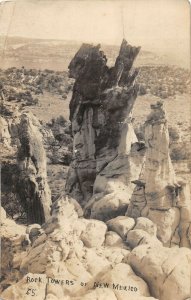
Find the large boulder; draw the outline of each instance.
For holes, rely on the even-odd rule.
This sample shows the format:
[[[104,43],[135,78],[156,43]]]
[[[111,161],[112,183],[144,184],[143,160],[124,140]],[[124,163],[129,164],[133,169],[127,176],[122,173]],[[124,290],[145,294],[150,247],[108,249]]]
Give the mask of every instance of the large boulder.
[[[149,290],[147,284],[139,277],[134,273],[132,269],[128,264],[121,263],[116,265],[113,269],[107,272],[98,282],[95,286],[99,288],[99,282],[102,284],[108,284],[108,287],[112,288],[117,299],[126,299],[126,297],[132,297],[132,299],[136,296],[140,295],[143,296],[150,296]]]
[[[92,290],[85,294],[81,296],[78,296],[71,299],[78,300],[93,300],[97,299],[102,300],[117,300],[117,299],[113,291],[109,289],[95,289],[97,290]]]
[[[134,229],[130,231],[129,232],[127,235],[127,239],[126,241],[131,248],[134,248],[139,245],[144,244],[149,244],[153,246],[154,245],[159,247],[163,245],[162,244],[156,237],[151,235],[145,231],[141,229]]]
[[[20,281],[13,286],[11,286],[4,291],[1,295],[4,299],[10,299],[14,300],[21,299],[28,300],[32,298],[40,300],[47,299],[46,296],[46,275],[44,274],[37,274],[29,273],[23,277]]]
[[[190,297],[190,277],[191,255],[191,250],[184,248],[171,248],[160,247],[160,249],[156,246],[152,247],[149,245],[140,245],[133,250],[129,255],[128,259],[131,266],[136,273],[137,274],[146,281],[149,287],[151,294],[155,297],[161,300],[173,300],[175,299],[180,300],[184,300]]]
[[[107,230],[107,226],[102,222],[97,220],[84,220],[85,225],[85,229],[82,233],[80,237],[86,247],[99,247],[104,244],[105,239],[105,235]]]
[[[123,245],[123,240],[120,236],[120,235],[113,231],[109,231],[106,233],[105,240],[105,245],[109,247],[117,246],[122,247]]]
[[[122,239],[126,239],[126,237],[129,231],[135,226],[135,222],[133,218],[131,218],[124,216],[119,216],[115,218],[108,221],[107,221],[106,225],[107,224],[109,230],[113,230],[114,231],[120,235]]]
[[[137,222],[138,229],[133,228],[127,232],[127,241],[133,249],[130,253],[121,239],[115,232],[114,241],[108,244],[108,236],[111,231],[107,232],[107,226],[99,220],[87,220],[79,217],[74,205],[68,196],[63,196],[52,205],[51,217],[41,228],[37,223],[28,227],[27,231],[33,240],[31,247],[22,243],[26,240],[26,228],[22,226],[23,239],[18,236],[20,247],[25,245],[25,249],[17,250],[21,255],[13,260],[13,264],[19,273],[16,284],[12,277],[11,286],[7,287],[5,282],[4,289],[1,295],[3,299],[30,299],[31,293],[35,292],[34,299],[56,300],[61,299],[93,299],[94,295],[100,299],[106,299],[110,297],[117,300],[139,300],[154,299],[150,295],[160,300],[173,299],[184,300],[189,297],[189,274],[191,258],[191,250],[184,248],[166,248],[157,240],[155,227],[151,221],[140,218]],[[125,216],[122,220],[129,220]],[[36,283],[32,278],[37,278]]]
[[[147,218],[141,217],[140,217],[136,219],[136,224],[134,228],[135,229],[140,229],[145,231],[151,235],[152,236],[156,236],[157,232],[157,227],[155,223],[155,220],[153,220],[153,222]]]
[[[27,251],[29,247],[30,243],[29,237],[26,233],[26,228],[24,225],[20,225],[16,224],[12,219],[6,218],[6,214],[5,210],[1,207],[1,219],[0,217],[1,225],[1,274],[2,278],[1,283],[1,287],[0,291],[6,288],[10,285],[22,278],[22,274],[20,271],[20,265],[22,261],[27,254]]]
[[[114,241],[109,242],[107,237],[108,233],[106,224],[98,220],[89,220],[79,217],[75,204],[68,195],[64,195],[52,204],[51,216],[46,223],[41,226],[37,224],[30,225],[26,228],[25,226],[18,227],[24,235],[13,238],[10,246],[14,247],[13,240],[17,242],[16,254],[10,258],[4,257],[11,263],[18,273],[13,273],[11,280],[4,282],[4,290],[1,295],[3,299],[31,299],[31,298],[51,300],[66,299],[70,300],[90,297],[91,300],[95,295],[99,299],[104,299],[110,296],[117,299],[134,299],[141,300],[150,295],[146,283],[134,273],[128,263],[130,252],[122,240],[118,235],[119,241],[114,236]],[[110,284],[109,288],[102,290],[98,283],[103,284]],[[8,268],[5,261],[5,267],[3,270]],[[5,219],[5,214],[2,214],[3,220]],[[28,238],[28,244],[26,244],[26,238]],[[128,283],[127,287],[127,278],[129,278]],[[29,237],[32,243],[30,244]]]

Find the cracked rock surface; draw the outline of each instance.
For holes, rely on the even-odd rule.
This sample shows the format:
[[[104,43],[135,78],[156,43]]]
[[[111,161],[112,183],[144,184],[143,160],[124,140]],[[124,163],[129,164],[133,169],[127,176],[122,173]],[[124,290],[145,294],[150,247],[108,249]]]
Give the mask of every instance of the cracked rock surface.
[[[1,142],[8,148],[12,146],[13,136],[19,152],[16,158],[19,172],[18,183],[22,192],[22,201],[30,211],[28,224],[20,225],[6,216],[5,210],[1,208],[2,263],[1,296],[2,300],[85,300],[189,300],[191,285],[190,279],[191,261],[191,206],[189,184],[176,176],[169,154],[169,138],[167,118],[163,104],[159,102],[151,106],[151,111],[144,126],[145,130],[145,142],[137,140],[133,127],[132,109],[139,89],[135,80],[138,70],[132,68],[134,60],[140,49],[129,45],[124,39],[114,66],[110,69],[107,65],[107,58],[98,46],[83,44],[69,65],[70,77],[75,79],[73,94],[70,104],[70,118],[72,126],[73,144],[73,157],[69,170],[65,191],[52,203],[46,176],[46,157],[39,122],[33,115],[27,112],[15,116],[9,125],[2,120],[3,126]]]
[[[73,95],[70,104],[70,116],[74,141],[73,144],[73,161],[70,167],[66,188],[67,192],[79,201],[79,202],[85,209],[85,216],[102,220],[106,220],[124,214],[129,203],[134,186],[131,182],[141,170],[141,162],[144,154],[144,150],[139,151],[140,147],[132,125],[132,109],[137,96],[138,86],[135,81],[138,71],[132,68],[133,63],[141,47],[133,47],[123,40],[115,65],[111,69],[107,65],[107,59],[99,45],[95,46],[83,44],[69,65],[70,76],[76,79],[73,90]]]
[[[191,220],[191,204],[189,184],[182,180],[177,180],[169,153],[169,138],[168,125],[165,111],[162,102],[158,102],[154,105],[151,105],[151,112],[148,116],[145,124],[146,154],[142,171],[139,176],[138,180],[134,182],[136,186],[126,213],[128,216],[136,218],[141,216],[146,217],[155,223],[157,227],[157,237],[161,240],[164,245],[169,247],[175,244],[190,248],[191,245],[188,233]]]

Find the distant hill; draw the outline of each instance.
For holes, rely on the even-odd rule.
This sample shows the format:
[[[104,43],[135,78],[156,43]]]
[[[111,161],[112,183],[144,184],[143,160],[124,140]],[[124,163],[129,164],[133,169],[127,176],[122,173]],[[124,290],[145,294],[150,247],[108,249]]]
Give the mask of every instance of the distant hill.
[[[23,66],[27,68],[40,69],[50,69],[59,71],[66,70],[71,60],[82,43],[71,41],[59,40],[47,39],[33,39],[21,37],[8,37],[6,40],[5,37],[0,37],[0,47],[1,51],[0,62],[0,68],[18,67],[19,68]],[[142,49],[136,60],[135,64],[136,66],[155,65],[171,65],[175,63],[166,55],[158,55],[155,53]],[[102,48],[106,55],[108,59],[108,64],[110,65],[114,64],[117,54],[119,50],[119,46],[111,45],[102,45]]]

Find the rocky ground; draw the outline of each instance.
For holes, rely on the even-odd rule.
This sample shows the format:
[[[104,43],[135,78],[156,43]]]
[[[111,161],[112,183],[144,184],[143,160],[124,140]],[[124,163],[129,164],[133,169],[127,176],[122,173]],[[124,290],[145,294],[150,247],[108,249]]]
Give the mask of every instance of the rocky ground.
[[[11,68],[0,72],[2,193],[1,230],[2,241],[1,296],[4,300],[32,299],[43,300],[73,299],[102,300],[141,300],[145,299],[172,300],[190,300],[191,239],[191,207],[189,182],[190,170],[190,90],[189,71],[180,68],[164,66],[142,66],[139,73],[131,67],[140,49],[129,45],[123,40],[114,68],[107,67],[105,56],[99,48],[83,44],[72,60],[69,67],[69,77],[66,72],[42,71]]]

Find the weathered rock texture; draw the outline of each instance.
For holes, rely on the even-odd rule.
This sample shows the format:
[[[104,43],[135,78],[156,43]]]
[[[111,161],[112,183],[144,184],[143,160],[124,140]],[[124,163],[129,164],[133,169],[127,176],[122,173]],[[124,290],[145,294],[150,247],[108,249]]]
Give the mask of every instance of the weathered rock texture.
[[[43,132],[43,127],[34,115],[29,112],[20,110],[17,104],[11,104],[6,101],[0,106],[3,117],[0,117],[0,159],[2,175],[2,187],[1,192],[2,200],[1,204],[5,208],[8,215],[15,219],[20,217],[25,222],[32,223],[36,222],[41,224],[48,218],[50,209],[51,199],[50,191],[47,183],[46,156],[44,149],[43,140],[41,132]],[[27,221],[26,218],[26,212],[27,214]]]
[[[191,250],[184,248],[171,248],[171,249],[163,247],[160,248],[156,247],[151,247],[148,245],[140,245],[131,252],[129,256],[129,262],[132,267],[138,275],[142,277],[148,284],[152,295],[157,298],[161,300],[175,300],[173,299],[179,300],[190,299],[190,291],[191,287],[190,278],[191,254]]]
[[[19,146],[18,164],[19,166],[17,191],[28,214],[30,225],[22,226],[7,218],[5,211],[1,209],[2,261],[1,298],[7,300],[29,299],[44,300],[107,300],[188,300],[190,296],[190,282],[191,250],[181,246],[190,247],[191,234],[189,186],[176,178],[169,155],[169,145],[168,128],[165,113],[161,103],[154,105],[145,125],[146,151],[144,143],[138,143],[132,126],[131,113],[137,92],[137,86],[134,82],[137,72],[130,69],[139,50],[123,41],[115,66],[110,69],[106,66],[106,58],[97,46],[83,45],[72,61],[69,68],[72,77],[76,79],[73,96],[70,106],[73,135],[74,139],[73,160],[68,176],[67,191],[54,202],[50,213],[50,194],[46,178],[46,160],[39,129],[40,125],[34,116],[28,113],[24,113],[8,125]],[[84,206],[85,214],[91,219],[84,219],[82,209],[79,202]],[[73,194],[75,199],[68,195]]]
[[[80,202],[82,206],[86,206],[86,215],[101,220],[109,219],[120,214],[124,214],[127,208],[134,186],[131,182],[140,172],[141,166],[140,146],[135,135],[132,125],[131,114],[135,100],[137,95],[138,87],[135,83],[135,79],[138,73],[138,69],[132,70],[133,62],[141,48],[130,46],[124,39],[114,67],[108,68],[106,64],[107,60],[99,45],[95,47],[84,43],[69,65],[70,76],[76,79],[74,86],[72,99],[70,105],[70,119],[72,123],[73,141],[73,161],[69,170],[66,188],[69,193]]]
[[[188,235],[188,232],[191,220],[191,208],[190,193],[188,184],[177,180],[175,174],[169,153],[169,137],[167,121],[162,102],[159,102],[154,105],[151,105],[151,112],[149,115],[145,124],[145,135],[147,151],[146,152],[144,167],[138,179],[134,181],[136,187],[132,196],[130,204],[127,211],[128,216],[136,218],[140,216],[148,217],[151,220],[157,225],[157,235],[164,245],[169,246],[176,244],[181,246],[190,247],[190,239]]]
[[[37,223],[41,224],[49,218],[50,214],[51,196],[49,187],[47,181],[46,160],[46,156],[42,141],[42,136],[39,130],[40,125],[37,119],[32,114],[28,113],[23,113],[20,117],[20,122],[18,126],[18,135],[20,142],[18,153],[18,159],[19,171],[20,169],[17,185],[17,192],[20,196],[21,202],[24,207],[27,214],[28,224]]]
[[[157,238],[154,224],[146,218],[139,218],[136,224],[128,224],[130,218],[116,219],[108,223],[109,229],[112,225],[113,233],[108,230],[104,222],[97,220],[89,220],[79,217],[72,198],[63,196],[53,204],[52,217],[41,227],[37,224],[28,226],[26,235],[21,229],[17,237],[18,250],[22,243],[23,237],[28,236],[30,246],[18,253],[18,259],[14,259],[18,274],[17,278],[18,282],[13,283],[1,293],[1,297],[6,300],[30,299],[43,300],[78,299],[103,300],[107,299],[122,300],[152,300],[157,299],[164,300],[168,299],[185,300],[189,295],[189,276],[191,253],[189,249],[181,248],[165,249]],[[124,228],[120,232],[122,239],[114,232],[119,230],[119,226],[122,221]],[[130,244],[132,251],[128,250],[126,243]],[[127,236],[123,233],[127,227]],[[130,239],[134,234],[133,244]],[[4,221],[3,227],[5,232],[6,226]],[[108,246],[108,238],[110,234],[110,241]],[[113,236],[113,246],[111,236]]]
[[[1,116],[0,117],[0,143],[9,148],[11,144],[11,137],[9,131],[8,124],[6,120],[6,119]]]
[[[35,289],[34,299],[73,299],[81,297],[82,300],[90,291],[94,294],[89,298],[94,299],[95,288],[97,287],[96,293],[99,299],[108,293],[113,295],[113,299],[140,299],[150,296],[149,290],[147,284],[133,272],[132,268],[126,263],[130,252],[121,246],[107,247],[105,244],[105,237],[107,230],[107,226],[102,222],[98,220],[88,220],[79,218],[71,198],[63,197],[53,204],[52,216],[47,223],[44,224],[41,229],[36,226],[28,226],[29,237],[32,241],[32,246],[24,254],[20,259],[20,266],[18,270],[19,274],[22,274],[19,282],[6,289],[2,294],[3,299],[31,299],[31,293],[25,294],[29,286]],[[125,278],[128,278],[128,284],[133,287],[135,291],[113,288],[113,283],[123,286],[127,286]],[[99,282],[103,284],[108,284],[107,291],[99,293]],[[27,276],[31,278],[41,278],[41,282],[31,283],[27,282]],[[35,238],[34,231],[38,232]]]
[[[5,210],[0,206],[0,214],[1,236],[1,279],[0,292],[12,284],[21,279],[23,275],[21,273],[19,269],[20,268],[20,264],[23,258],[26,254],[26,251],[29,246],[30,242],[27,233],[26,235],[26,230],[25,226],[16,224],[13,220],[7,218]]]

